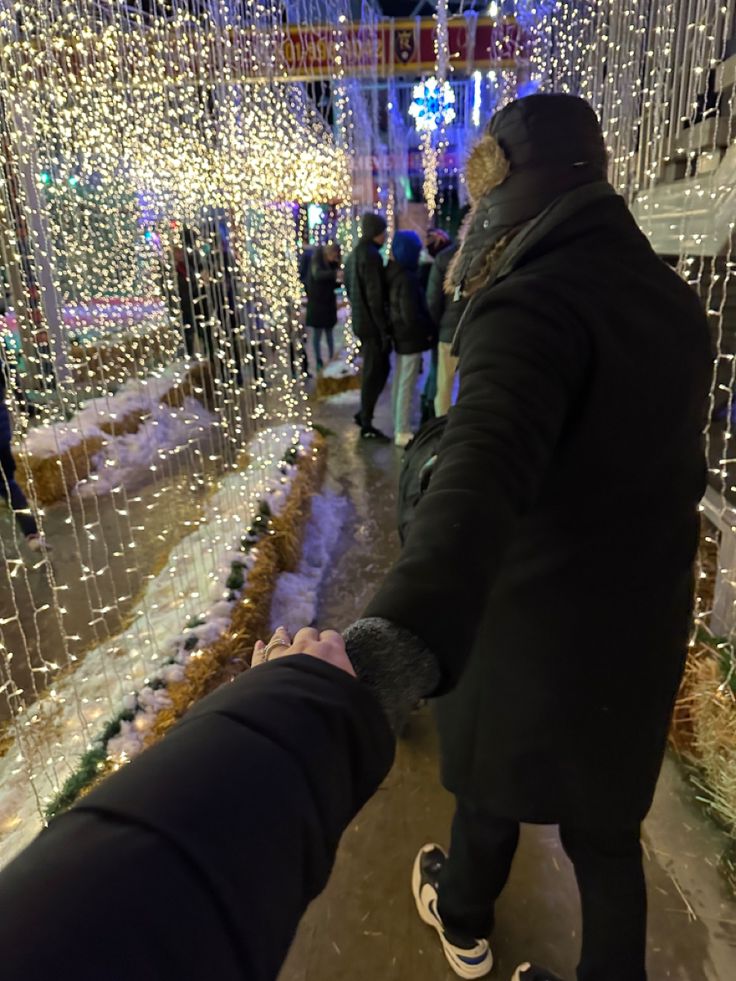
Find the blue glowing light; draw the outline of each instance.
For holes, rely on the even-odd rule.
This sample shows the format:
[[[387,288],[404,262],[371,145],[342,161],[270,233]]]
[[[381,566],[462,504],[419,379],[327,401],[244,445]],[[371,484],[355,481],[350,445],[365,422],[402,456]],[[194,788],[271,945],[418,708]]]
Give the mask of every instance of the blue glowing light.
[[[414,118],[417,131],[422,132],[434,132],[441,125],[448,125],[456,118],[455,103],[455,95],[449,82],[440,83],[435,77],[431,77],[414,86],[412,103],[409,108],[409,114]]]

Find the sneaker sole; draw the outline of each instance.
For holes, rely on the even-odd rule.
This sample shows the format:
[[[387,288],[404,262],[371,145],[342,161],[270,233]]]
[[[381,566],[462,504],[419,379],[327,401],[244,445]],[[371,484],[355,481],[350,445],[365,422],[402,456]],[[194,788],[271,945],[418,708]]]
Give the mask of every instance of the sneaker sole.
[[[453,948],[446,939],[441,926],[435,917],[423,905],[420,898],[421,876],[420,862],[425,851],[441,846],[434,844],[430,844],[421,849],[415,860],[412,872],[412,892],[419,917],[427,925],[435,930],[440,940],[447,960],[454,973],[468,981],[484,977],[491,972],[493,965],[492,953],[489,948],[487,960],[483,964],[470,966],[459,961],[456,956]]]

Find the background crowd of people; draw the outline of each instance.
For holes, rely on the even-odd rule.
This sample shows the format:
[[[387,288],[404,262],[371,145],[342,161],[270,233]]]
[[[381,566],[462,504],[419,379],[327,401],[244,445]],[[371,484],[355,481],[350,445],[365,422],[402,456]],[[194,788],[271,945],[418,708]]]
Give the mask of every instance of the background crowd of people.
[[[360,343],[362,366],[360,410],[354,415],[363,439],[389,443],[390,437],[373,425],[376,406],[391,373],[393,359],[392,419],[396,446],[405,447],[413,437],[417,423],[446,414],[451,404],[457,361],[451,353],[453,335],[463,311],[465,302],[445,296],[444,279],[451,259],[457,248],[445,230],[429,227],[424,243],[416,231],[401,228],[394,234],[387,264],[382,253],[387,240],[387,224],[382,215],[368,212],[362,216],[360,240],[347,257],[342,275],[340,249],[334,244],[313,247],[304,241],[299,268],[307,299],[305,322],[313,345],[317,371],[323,370],[322,337],[326,338],[329,360],[335,356],[334,329],[337,323],[336,289],[343,284],[350,303],[353,332]],[[421,417],[414,417],[414,397],[419,377],[426,367],[426,378],[421,394]]]

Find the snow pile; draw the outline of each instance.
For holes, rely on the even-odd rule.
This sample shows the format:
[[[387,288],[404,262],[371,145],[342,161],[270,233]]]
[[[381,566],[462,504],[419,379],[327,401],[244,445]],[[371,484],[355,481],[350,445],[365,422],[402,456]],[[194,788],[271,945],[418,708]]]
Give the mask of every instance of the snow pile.
[[[346,377],[351,377],[357,374],[357,369],[354,363],[349,363],[345,360],[338,358],[326,366],[321,373],[323,377],[327,378],[340,379]]]
[[[105,423],[121,419],[134,412],[152,412],[171,388],[180,383],[186,375],[187,364],[181,363],[170,366],[157,375],[145,380],[130,379],[115,394],[93,399],[83,404],[71,420],[57,422],[31,429],[27,434],[24,444],[25,452],[39,458],[58,455],[82,442],[86,438],[105,435],[99,427]]]
[[[293,635],[301,627],[312,625],[316,619],[320,589],[331,568],[330,564],[346,519],[348,502],[344,496],[328,491],[312,497],[311,515],[305,533],[300,565],[296,573],[281,573],[273,597],[271,612],[271,622],[273,630],[282,625]]]
[[[164,459],[177,447],[182,449],[194,439],[204,434],[215,421],[215,416],[204,408],[196,399],[187,396],[181,408],[172,408],[155,400],[148,408],[150,415],[137,431],[115,437],[106,437],[105,447],[92,458],[92,475],[77,484],[77,491],[82,497],[105,494],[120,486],[130,486],[141,471],[153,468],[158,460]]]
[[[360,401],[360,392],[356,389],[352,389],[324,397],[323,401],[328,402],[333,405],[350,405],[354,407],[359,405]]]
[[[208,502],[203,523],[177,544],[170,554],[167,567],[150,581],[125,631],[89,651],[70,671],[56,678],[47,697],[31,704],[14,720],[14,740],[0,760],[0,868],[25,846],[43,825],[41,813],[73,771],[80,756],[94,744],[105,720],[115,717],[121,708],[136,705],[137,716],[121,730],[118,754],[134,755],[158,710],[168,697],[164,689],[153,686],[153,679],[175,680],[183,675],[185,656],[213,642],[228,626],[236,596],[246,588],[248,567],[255,559],[252,551],[246,556],[238,547],[265,498],[275,515],[283,508],[296,467],[283,461],[285,453],[298,442],[307,449],[314,436],[288,424],[257,433],[247,448],[252,461],[247,469],[227,475]],[[243,587],[233,591],[225,586],[236,557],[243,566]]]

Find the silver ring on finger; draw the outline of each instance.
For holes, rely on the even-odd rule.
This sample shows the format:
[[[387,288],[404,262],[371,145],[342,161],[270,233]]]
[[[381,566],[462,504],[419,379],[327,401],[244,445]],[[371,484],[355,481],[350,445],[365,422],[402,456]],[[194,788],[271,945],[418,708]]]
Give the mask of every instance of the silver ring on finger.
[[[279,639],[274,639],[266,646],[263,655],[264,661],[268,661],[270,655],[275,648],[280,647],[290,647],[292,643]]]

